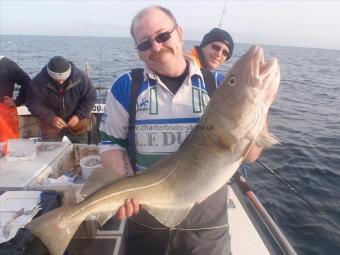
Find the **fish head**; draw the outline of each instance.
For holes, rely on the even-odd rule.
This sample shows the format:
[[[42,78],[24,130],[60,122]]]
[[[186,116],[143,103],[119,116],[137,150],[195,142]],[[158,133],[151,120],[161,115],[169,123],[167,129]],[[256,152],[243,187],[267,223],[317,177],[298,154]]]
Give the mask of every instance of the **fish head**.
[[[212,105],[209,109],[215,114],[208,114],[213,116],[213,120],[214,126],[218,129],[224,129],[221,133],[225,132],[228,138],[229,143],[231,142],[230,137],[233,137],[232,142],[234,143],[245,137],[254,140],[260,133],[266,120],[268,111],[270,106],[276,97],[280,81],[280,69],[276,58],[265,61],[264,56],[264,52],[262,48],[258,46],[252,46],[231,68],[225,77],[225,79],[215,92],[212,98]]]

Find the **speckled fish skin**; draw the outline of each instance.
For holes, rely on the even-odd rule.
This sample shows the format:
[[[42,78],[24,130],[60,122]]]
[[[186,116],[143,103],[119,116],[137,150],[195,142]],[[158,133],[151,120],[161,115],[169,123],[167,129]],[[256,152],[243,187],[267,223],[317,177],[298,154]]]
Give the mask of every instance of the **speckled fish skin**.
[[[164,158],[152,166],[146,173],[124,179],[115,183],[110,184],[89,195],[85,200],[76,205],[62,207],[40,217],[25,226],[43,241],[52,255],[62,255],[80,223],[89,215],[95,213],[101,213],[98,220],[102,223],[117,212],[118,208],[124,203],[125,199],[134,198],[152,215],[164,225],[170,227],[177,225],[183,221],[194,204],[202,201],[223,186],[232,176],[242,162],[250,146],[254,141],[262,145],[269,146],[277,141],[269,134],[259,135],[266,120],[268,110],[277,93],[280,79],[280,72],[278,63],[275,58],[265,63],[263,49],[257,46],[253,46],[233,65],[227,74],[225,80],[214,93],[200,122],[176,153]]]

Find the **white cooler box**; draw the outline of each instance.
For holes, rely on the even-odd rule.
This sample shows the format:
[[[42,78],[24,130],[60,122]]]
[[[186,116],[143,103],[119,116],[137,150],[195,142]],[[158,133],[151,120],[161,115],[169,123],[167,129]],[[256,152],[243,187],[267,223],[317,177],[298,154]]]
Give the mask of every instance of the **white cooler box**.
[[[46,183],[49,178],[57,178],[61,176],[66,172],[72,170],[77,171],[80,175],[80,160],[85,157],[91,155],[98,155],[99,150],[97,145],[76,144],[57,142],[44,143],[46,142],[41,142],[37,151],[37,155],[34,160],[20,161],[8,161],[4,158],[0,158],[0,191],[17,190],[45,191],[54,190],[63,193],[63,204],[71,204],[81,200],[80,193],[83,183],[72,184]],[[105,227],[98,229],[99,224],[89,218],[81,225],[74,238],[94,238],[101,235],[105,238],[121,237],[123,234],[125,221],[120,222],[117,220],[110,221]],[[93,168],[98,167],[94,164]]]
[[[63,203],[64,204],[74,203],[80,201],[80,195],[79,194],[84,182],[83,178],[77,178],[81,180],[76,183],[58,183],[53,181],[67,172],[73,171],[77,173],[77,175],[81,176],[80,165],[80,161],[81,159],[90,155],[98,155],[99,150],[97,145],[75,144],[70,144],[63,152],[56,156],[54,160],[42,171],[26,186],[26,189],[31,190],[43,190],[41,191],[53,190],[61,192],[64,194]]]

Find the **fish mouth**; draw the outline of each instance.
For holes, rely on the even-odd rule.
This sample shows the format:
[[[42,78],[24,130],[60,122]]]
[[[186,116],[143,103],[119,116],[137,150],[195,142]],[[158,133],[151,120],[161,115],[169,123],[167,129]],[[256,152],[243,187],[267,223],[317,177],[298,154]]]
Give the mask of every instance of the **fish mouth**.
[[[259,76],[261,78],[263,78],[270,74],[277,65],[277,60],[276,58],[272,58],[265,62],[264,57],[264,52],[262,48],[258,47],[257,46],[256,53],[258,54]]]
[[[277,65],[277,60],[276,58],[272,58],[267,61],[267,62],[262,64],[261,66],[260,64],[260,77],[263,78],[269,75]]]
[[[255,68],[255,74],[254,72],[255,79],[261,79],[265,77],[270,74],[277,65],[277,60],[276,58],[272,58],[265,62],[264,57],[264,52],[262,48],[256,45],[252,47],[252,53],[255,57],[255,64],[254,62]]]

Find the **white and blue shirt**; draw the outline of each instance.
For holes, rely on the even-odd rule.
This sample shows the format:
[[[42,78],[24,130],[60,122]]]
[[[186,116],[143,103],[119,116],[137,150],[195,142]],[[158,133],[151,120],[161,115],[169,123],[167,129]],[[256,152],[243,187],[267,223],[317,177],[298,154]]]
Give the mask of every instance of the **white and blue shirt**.
[[[144,70],[144,80],[140,86],[137,96],[135,129],[136,157],[136,169],[144,169],[148,167],[163,156],[175,152],[201,118],[209,101],[209,97],[207,91],[200,68],[193,61],[189,59],[189,74],[181,86],[175,94],[172,93],[153,71],[148,68]],[[108,94],[107,100],[100,127],[100,153],[113,149],[128,149],[128,134],[130,99],[130,92],[132,83],[130,73],[126,73],[115,80]],[[215,84],[220,84],[224,77],[221,73],[214,72],[215,80]]]

